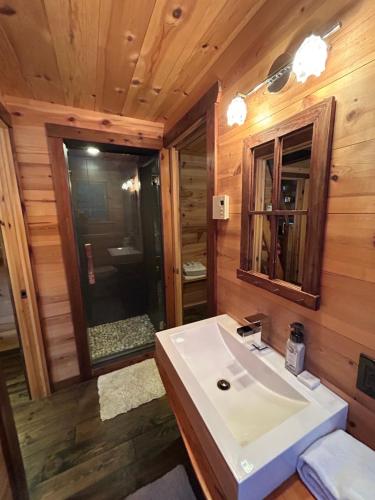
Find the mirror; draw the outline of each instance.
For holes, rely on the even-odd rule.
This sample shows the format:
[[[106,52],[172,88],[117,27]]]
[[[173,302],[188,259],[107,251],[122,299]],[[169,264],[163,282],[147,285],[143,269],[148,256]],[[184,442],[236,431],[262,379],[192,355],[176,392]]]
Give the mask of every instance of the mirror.
[[[333,127],[334,99],[330,98],[276,125],[270,129],[252,136],[246,139],[243,169],[242,214],[241,223],[241,262],[237,274],[239,278],[295,301],[310,308],[317,309],[319,304],[321,265],[329,174],[331,145]]]

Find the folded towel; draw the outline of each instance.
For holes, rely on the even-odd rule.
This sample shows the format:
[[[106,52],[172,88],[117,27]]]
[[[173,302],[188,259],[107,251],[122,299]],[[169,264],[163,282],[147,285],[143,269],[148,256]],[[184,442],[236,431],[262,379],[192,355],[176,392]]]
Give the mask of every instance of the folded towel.
[[[298,459],[297,468],[300,477],[315,497],[319,500],[375,500],[375,452],[342,430],[337,430],[318,440],[305,451]]]

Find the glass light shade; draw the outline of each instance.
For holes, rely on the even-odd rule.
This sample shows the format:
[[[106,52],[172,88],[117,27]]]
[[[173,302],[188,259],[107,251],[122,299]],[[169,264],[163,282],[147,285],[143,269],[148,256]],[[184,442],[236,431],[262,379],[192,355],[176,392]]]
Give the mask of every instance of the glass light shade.
[[[133,179],[129,179],[123,183],[121,187],[123,191],[124,190],[126,191],[131,190],[129,191],[133,190],[134,186],[134,181]]]
[[[303,83],[307,80],[308,77],[312,75],[319,76],[325,69],[328,52],[328,48],[326,43],[320,36],[312,35],[305,39],[297,51],[294,58],[292,69],[296,76],[297,81]]]
[[[93,156],[97,156],[100,152],[101,151],[97,148],[92,146],[90,146],[86,148],[87,153]]]
[[[247,108],[245,100],[241,96],[237,96],[233,98],[227,109],[227,122],[229,126],[233,126],[235,124],[241,125],[245,122],[247,114]]]

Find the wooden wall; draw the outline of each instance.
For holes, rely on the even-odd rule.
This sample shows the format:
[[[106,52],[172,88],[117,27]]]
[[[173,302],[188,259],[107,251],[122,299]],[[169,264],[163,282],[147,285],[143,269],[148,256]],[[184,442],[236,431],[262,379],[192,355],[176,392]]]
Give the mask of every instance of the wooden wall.
[[[78,366],[66,277],[62,259],[61,242],[57,218],[54,188],[52,179],[45,127],[45,123],[52,123],[92,129],[124,134],[127,138],[126,144],[160,149],[164,126],[160,124],[58,105],[29,100],[7,97],[4,102],[12,115],[16,153],[20,174],[22,193],[26,210],[26,221],[30,236],[32,258],[38,290],[41,320],[45,338],[50,375],[54,383],[78,376]]]
[[[375,401],[356,389],[357,370],[360,352],[375,357],[375,100],[374,88],[375,68],[375,3],[371,0],[352,2],[325,1],[315,2],[294,0],[272,3],[272,8],[258,12],[256,33],[248,34],[247,51],[235,64],[219,67],[224,87],[219,128],[218,193],[231,195],[230,220],[218,222],[218,313],[227,312],[239,319],[254,312],[264,312],[272,318],[272,329],[266,339],[278,350],[284,351],[289,325],[292,321],[302,321],[307,329],[307,368],[337,389],[350,403],[349,431],[375,448]],[[312,311],[236,279],[240,250],[241,164],[242,142],[245,137],[266,128],[329,96],[336,96],[337,106],[334,134],[332,165],[321,292],[322,302],[319,312]],[[326,70],[319,78],[312,77],[304,84],[298,84],[293,76],[285,89],[273,96],[262,89],[247,100],[249,117],[243,126],[230,128],[225,124],[225,114],[228,103],[237,90],[245,91],[264,77],[275,58],[288,48],[296,46],[310,30],[318,31],[339,20],[343,21],[343,28],[328,41],[331,45]]]

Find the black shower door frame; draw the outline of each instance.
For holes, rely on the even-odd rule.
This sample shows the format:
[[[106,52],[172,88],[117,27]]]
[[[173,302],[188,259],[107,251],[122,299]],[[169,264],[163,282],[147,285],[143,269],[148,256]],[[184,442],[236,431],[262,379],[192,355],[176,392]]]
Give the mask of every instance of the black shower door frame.
[[[162,159],[161,150],[137,144],[133,145],[131,140],[122,134],[60,125],[52,124],[46,124],[49,151],[51,160],[52,174],[56,196],[56,200],[59,228],[61,236],[63,258],[67,281],[80,374],[79,380],[87,380],[97,376],[129,365],[154,356],[154,345],[136,353],[125,353],[113,359],[104,360],[92,367],[87,332],[87,324],[82,291],[79,259],[77,251],[76,239],[71,201],[70,183],[68,173],[68,166],[64,148],[64,139],[74,139],[85,142],[91,142],[106,144],[110,143],[124,146],[124,142],[136,154],[139,149],[145,149],[159,153],[159,159],[161,183],[163,183]],[[164,276],[165,284],[166,318],[167,326],[173,326],[173,318],[168,317],[168,312],[171,308],[167,304],[174,299],[168,288],[168,276],[173,263],[169,262],[168,252],[163,252]],[[168,228],[164,228],[164,215],[161,220],[163,247],[170,244],[169,239]],[[161,196],[162,212],[164,214],[164,205],[170,201]]]

